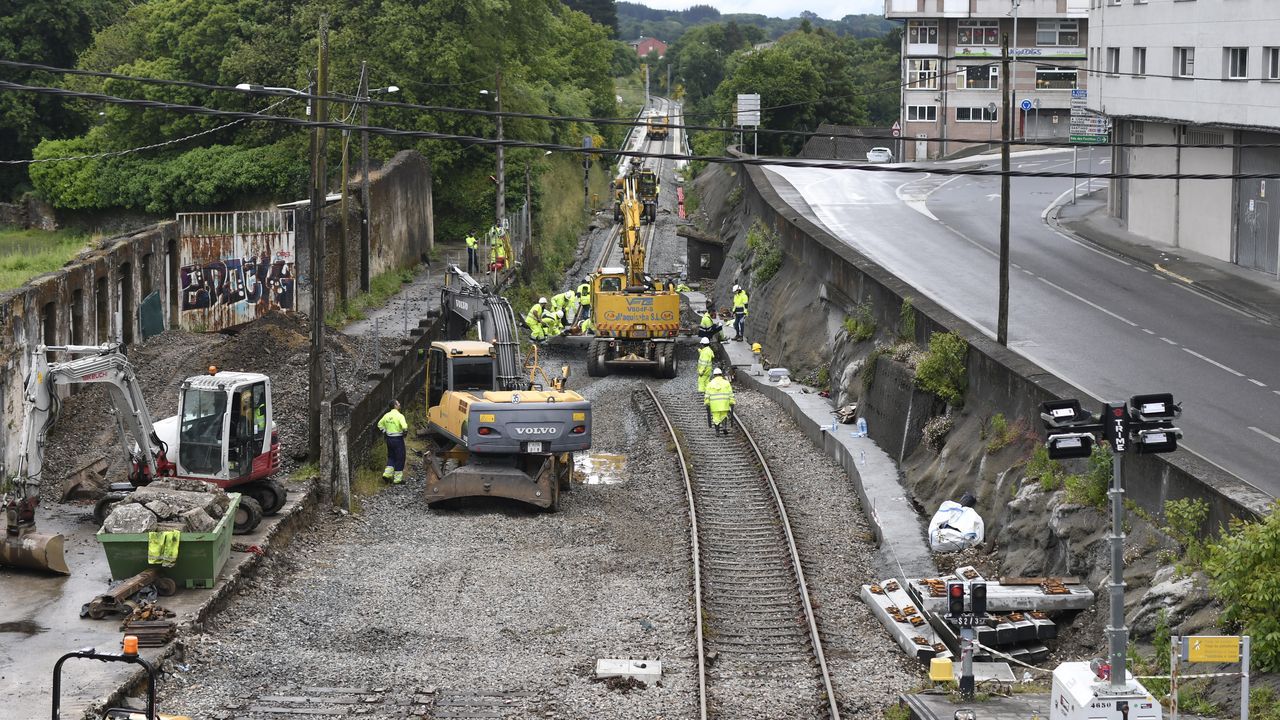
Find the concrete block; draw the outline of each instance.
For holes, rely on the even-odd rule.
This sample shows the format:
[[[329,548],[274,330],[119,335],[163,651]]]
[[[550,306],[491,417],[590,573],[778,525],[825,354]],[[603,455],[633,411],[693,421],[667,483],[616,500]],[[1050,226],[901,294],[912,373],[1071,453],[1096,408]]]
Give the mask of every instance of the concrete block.
[[[104,521],[103,531],[112,534],[134,534],[151,532],[155,530],[158,524],[157,517],[148,509],[142,505],[134,503],[123,503],[116,506]]]
[[[207,513],[203,510],[199,509],[192,509],[182,513],[180,516],[186,532],[192,532],[199,533],[212,531],[217,525],[216,521]]]
[[[662,670],[661,660],[645,659],[619,659],[603,658],[597,660],[596,669],[596,678],[601,679],[613,677],[629,677],[643,682],[647,684],[654,684],[661,680]]]
[[[158,500],[166,504],[173,509],[175,514],[179,514],[194,509],[209,511],[220,506],[225,507],[219,500],[218,496],[210,493],[175,490],[163,487],[145,486],[137,489],[132,493],[132,500],[136,503],[145,504]]]
[[[178,514],[168,503],[160,499],[148,501],[144,506],[158,518],[162,520],[169,520]]]

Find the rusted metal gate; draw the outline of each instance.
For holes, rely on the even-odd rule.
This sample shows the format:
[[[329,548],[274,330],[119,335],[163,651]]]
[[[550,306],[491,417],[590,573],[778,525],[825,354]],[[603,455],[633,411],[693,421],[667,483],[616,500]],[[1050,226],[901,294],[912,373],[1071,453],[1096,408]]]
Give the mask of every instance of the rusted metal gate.
[[[270,311],[293,312],[296,308],[295,215],[293,210],[274,210],[186,213],[176,215],[179,228],[179,324],[183,330],[216,331],[251,321]]]

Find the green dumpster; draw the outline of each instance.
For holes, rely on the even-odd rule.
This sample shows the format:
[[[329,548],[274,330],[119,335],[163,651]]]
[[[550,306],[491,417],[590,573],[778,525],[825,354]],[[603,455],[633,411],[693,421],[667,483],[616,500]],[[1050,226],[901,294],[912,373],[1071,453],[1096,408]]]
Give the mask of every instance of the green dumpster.
[[[213,531],[201,533],[182,533],[179,544],[178,559],[172,568],[148,565],[148,535],[144,533],[136,534],[110,534],[99,531],[96,536],[104,549],[113,579],[123,580],[152,567],[159,569],[161,573],[188,588],[212,588],[229,557],[236,511],[240,498],[239,493],[229,493],[230,505]]]

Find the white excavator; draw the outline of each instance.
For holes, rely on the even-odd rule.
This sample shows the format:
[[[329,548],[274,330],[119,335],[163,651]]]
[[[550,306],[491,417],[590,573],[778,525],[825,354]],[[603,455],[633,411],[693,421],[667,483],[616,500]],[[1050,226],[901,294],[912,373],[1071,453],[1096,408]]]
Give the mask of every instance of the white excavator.
[[[211,366],[209,374],[190,377],[182,383],[178,415],[153,423],[134,370],[117,344],[94,346],[40,346],[33,351],[27,383],[17,472],[4,474],[0,503],[6,520],[6,535],[0,547],[0,564],[66,573],[62,535],[38,533],[34,515],[39,502],[47,433],[57,417],[60,405],[56,385],[105,384],[131,469],[127,482],[112,483],[95,508],[95,521],[100,524],[111,507],[133,489],[163,477],[200,479],[243,494],[234,521],[237,535],[253,531],[264,515],[279,512],[288,497],[285,487],[272,477],[280,467],[280,447],[272,421],[271,378],[258,373],[222,372]],[[62,353],[73,358],[64,362],[48,363],[48,353]]]

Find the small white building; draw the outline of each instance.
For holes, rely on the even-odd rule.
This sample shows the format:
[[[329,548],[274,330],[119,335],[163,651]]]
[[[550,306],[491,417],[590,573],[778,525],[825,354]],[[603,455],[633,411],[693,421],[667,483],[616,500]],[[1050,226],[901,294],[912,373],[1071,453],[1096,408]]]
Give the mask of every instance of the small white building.
[[[1280,144],[1280,0],[1090,0],[1088,106],[1113,120],[1113,142],[1173,144],[1173,148],[1114,147],[1113,166],[1117,172],[1199,174],[1280,173],[1280,148],[1241,148],[1234,145],[1257,143]],[[1280,179],[1172,180],[1118,180],[1111,184],[1110,211],[1129,231],[1156,241],[1266,272],[1276,272],[1280,230]],[[1180,145],[1207,145],[1211,148],[1185,148]]]

